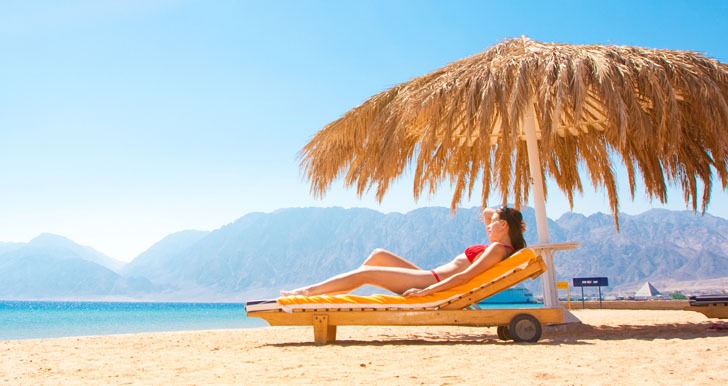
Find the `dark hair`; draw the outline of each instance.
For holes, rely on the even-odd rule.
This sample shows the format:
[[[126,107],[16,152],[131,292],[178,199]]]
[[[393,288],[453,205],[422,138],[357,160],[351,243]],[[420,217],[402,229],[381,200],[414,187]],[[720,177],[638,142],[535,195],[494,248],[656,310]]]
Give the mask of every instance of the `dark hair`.
[[[526,243],[523,234],[523,218],[521,212],[516,209],[505,206],[495,211],[499,214],[499,219],[504,220],[509,224],[509,237],[511,240],[512,245],[516,251],[526,247]]]

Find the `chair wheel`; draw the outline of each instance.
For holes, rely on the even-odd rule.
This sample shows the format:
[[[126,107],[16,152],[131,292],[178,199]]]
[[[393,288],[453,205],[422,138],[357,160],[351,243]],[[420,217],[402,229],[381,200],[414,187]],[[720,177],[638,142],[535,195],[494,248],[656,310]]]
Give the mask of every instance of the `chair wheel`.
[[[500,325],[502,326],[497,326],[497,332],[498,338],[502,340],[507,341],[512,339],[509,331],[509,327],[506,325]]]
[[[511,336],[515,342],[536,342],[540,339],[542,331],[541,324],[534,316],[527,314],[519,314],[511,320],[508,330]]]

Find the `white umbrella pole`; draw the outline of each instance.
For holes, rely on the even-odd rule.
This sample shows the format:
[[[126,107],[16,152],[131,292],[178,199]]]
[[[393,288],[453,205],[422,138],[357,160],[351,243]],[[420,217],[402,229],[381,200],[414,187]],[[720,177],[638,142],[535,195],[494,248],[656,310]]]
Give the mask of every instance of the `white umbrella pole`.
[[[543,179],[537,141],[536,130],[537,124],[535,110],[532,103],[529,103],[529,107],[524,115],[523,123],[529,161],[533,199],[537,223],[538,240],[540,244],[544,244],[549,243],[549,239],[547,219],[545,205],[545,196],[543,186]],[[546,272],[542,277],[544,305],[547,307],[559,307],[555,278],[553,256],[550,251],[544,250],[542,256],[548,268]]]

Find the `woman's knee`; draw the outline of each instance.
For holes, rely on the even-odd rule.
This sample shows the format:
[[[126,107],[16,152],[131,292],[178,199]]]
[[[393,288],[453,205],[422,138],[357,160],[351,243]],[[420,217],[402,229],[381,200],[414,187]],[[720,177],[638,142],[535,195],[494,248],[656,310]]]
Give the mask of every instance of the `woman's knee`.
[[[373,264],[376,265],[376,261],[381,259],[382,255],[389,253],[385,250],[381,248],[375,248],[364,261],[362,265],[369,265]]]
[[[380,255],[384,254],[387,255],[391,255],[391,252],[388,251],[382,248],[375,248],[370,254],[370,256]]]

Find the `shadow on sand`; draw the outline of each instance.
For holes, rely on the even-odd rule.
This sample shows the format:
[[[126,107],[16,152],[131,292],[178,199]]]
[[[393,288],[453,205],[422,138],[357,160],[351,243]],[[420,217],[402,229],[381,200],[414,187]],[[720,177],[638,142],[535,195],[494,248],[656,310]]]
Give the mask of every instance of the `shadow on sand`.
[[[717,330],[713,329],[716,323],[709,321],[698,323],[682,323],[646,325],[595,326],[581,323],[566,325],[545,327],[540,341],[532,344],[544,345],[583,344],[594,344],[590,341],[629,340],[680,339],[685,340],[719,336],[728,336],[728,330],[721,329]],[[435,334],[424,331],[415,338],[409,333],[406,339],[390,331],[377,336],[375,340],[353,340],[339,339],[333,344],[340,346],[380,346],[403,345],[421,345],[425,346],[440,345],[471,345],[494,344],[506,345],[530,343],[516,343],[512,341],[502,341],[498,339],[495,328],[482,328],[482,334],[463,333],[454,328],[452,333],[444,333]],[[314,346],[312,341],[271,344],[266,346],[281,347]]]

